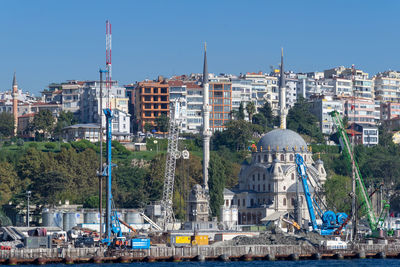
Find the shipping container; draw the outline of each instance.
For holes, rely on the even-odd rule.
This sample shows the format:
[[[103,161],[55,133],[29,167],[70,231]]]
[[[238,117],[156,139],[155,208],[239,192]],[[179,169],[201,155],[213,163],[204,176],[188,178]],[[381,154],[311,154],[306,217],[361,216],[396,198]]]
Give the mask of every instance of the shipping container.
[[[191,237],[192,245],[208,245],[209,243],[209,239],[207,235],[196,235]]]
[[[130,240],[130,246],[128,246],[132,249],[150,249],[150,239],[146,238],[138,238]]]
[[[170,246],[181,247],[187,246],[191,246],[191,236],[168,236],[167,241],[167,242]]]

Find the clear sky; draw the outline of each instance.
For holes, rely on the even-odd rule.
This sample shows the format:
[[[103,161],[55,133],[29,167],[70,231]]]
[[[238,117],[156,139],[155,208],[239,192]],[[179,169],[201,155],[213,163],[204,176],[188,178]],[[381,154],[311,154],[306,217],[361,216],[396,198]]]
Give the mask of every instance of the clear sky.
[[[146,79],[153,79],[160,75],[168,76],[202,71],[203,43],[207,40],[209,72],[242,74],[249,71],[260,71],[269,72],[271,64],[277,66],[280,56],[280,46],[285,48],[285,68],[298,72],[318,71],[341,65],[348,66],[352,64],[372,74],[389,69],[400,70],[400,34],[400,1],[339,0],[329,1],[318,0],[314,1],[289,1],[277,0],[273,1],[197,0],[168,1],[164,0],[123,1],[79,0],[58,1],[6,0],[1,2],[0,15],[0,56],[0,91],[11,89],[13,71],[17,71],[17,78],[20,88],[37,94],[50,83],[74,79],[83,80],[98,79],[98,69],[105,66],[105,21],[110,19],[112,26],[113,78],[124,84]]]

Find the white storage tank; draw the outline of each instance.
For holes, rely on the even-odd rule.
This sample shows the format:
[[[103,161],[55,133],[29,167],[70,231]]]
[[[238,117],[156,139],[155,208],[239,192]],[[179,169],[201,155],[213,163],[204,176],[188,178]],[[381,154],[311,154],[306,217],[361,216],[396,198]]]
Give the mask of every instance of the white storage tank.
[[[61,212],[52,210],[42,211],[42,225],[45,227],[56,227],[63,228],[63,215]]]
[[[93,224],[100,223],[100,216],[99,212],[92,211],[88,211],[84,213],[84,223],[87,224]]]
[[[77,215],[79,215],[79,213],[73,212],[66,212],[68,213],[64,213],[63,220],[63,230],[66,231],[70,230],[77,225],[76,220],[77,222]]]

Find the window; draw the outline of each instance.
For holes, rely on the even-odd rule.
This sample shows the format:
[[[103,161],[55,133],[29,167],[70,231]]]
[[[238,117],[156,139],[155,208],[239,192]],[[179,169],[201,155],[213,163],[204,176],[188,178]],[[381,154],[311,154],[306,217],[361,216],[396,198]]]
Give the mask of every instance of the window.
[[[252,186],[253,190],[255,190],[255,185]]]
[[[283,190],[285,191],[286,190],[286,186],[283,186]]]
[[[255,175],[253,173],[252,178],[252,180],[255,181]]]
[[[263,191],[265,191],[266,187],[265,188],[265,184],[263,184]]]
[[[291,179],[294,180],[294,173],[291,174]]]
[[[283,161],[285,160],[285,157],[282,153],[280,156],[280,160]]]
[[[245,199],[244,200],[243,198],[242,203],[245,208]]]
[[[266,177],[264,173],[263,175],[263,179],[265,182]]]
[[[294,159],[294,158],[293,154],[290,154],[290,161],[293,161]]]
[[[258,155],[258,160],[259,164],[261,161],[261,157],[262,156]]]
[[[258,181],[260,181],[260,173],[258,173]]]
[[[251,207],[254,206],[254,199],[251,199]]]
[[[292,197],[291,202],[292,204],[290,205],[295,206],[295,199],[293,198]]]
[[[271,186],[272,185],[268,184],[268,189],[269,193],[271,190]]]
[[[283,205],[286,206],[286,198],[283,198]]]
[[[267,162],[268,160],[267,155],[264,155],[264,162]]]
[[[229,207],[229,200],[226,200],[226,206]]]

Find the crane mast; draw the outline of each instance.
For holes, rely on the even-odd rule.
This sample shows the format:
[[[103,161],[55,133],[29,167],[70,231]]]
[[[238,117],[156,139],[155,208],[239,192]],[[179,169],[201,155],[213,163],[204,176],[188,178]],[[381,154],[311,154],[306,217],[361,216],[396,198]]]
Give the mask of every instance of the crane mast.
[[[167,230],[168,225],[175,222],[173,210],[173,196],[175,173],[176,161],[180,156],[180,151],[178,151],[178,141],[180,125],[180,106],[179,101],[174,101],[176,102],[171,102],[170,111],[170,117],[168,133],[168,143],[166,163],[165,169],[164,182],[162,204],[163,215],[162,218],[162,222],[164,226],[164,230]]]

